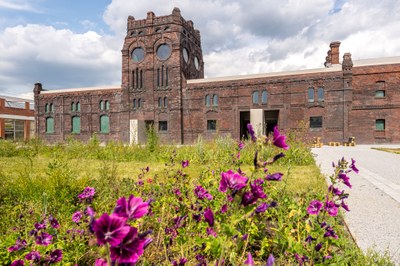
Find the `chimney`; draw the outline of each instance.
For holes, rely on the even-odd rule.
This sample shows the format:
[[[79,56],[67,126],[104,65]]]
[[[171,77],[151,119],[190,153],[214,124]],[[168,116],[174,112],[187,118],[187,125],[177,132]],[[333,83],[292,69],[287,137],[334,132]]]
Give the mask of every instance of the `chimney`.
[[[39,93],[43,90],[42,85],[41,83],[37,82],[36,84],[35,82],[34,90],[34,94],[41,94]]]
[[[331,63],[332,65],[337,64],[339,64],[339,49],[340,43],[339,41],[335,41],[330,43],[331,53]]]

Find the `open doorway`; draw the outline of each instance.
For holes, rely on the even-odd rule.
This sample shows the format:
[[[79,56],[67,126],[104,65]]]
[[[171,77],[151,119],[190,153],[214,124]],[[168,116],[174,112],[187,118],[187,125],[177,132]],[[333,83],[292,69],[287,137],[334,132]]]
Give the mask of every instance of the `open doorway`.
[[[250,111],[243,111],[241,112],[240,113],[240,139],[248,139],[248,135],[247,124],[251,123],[250,122]]]
[[[264,111],[264,116],[265,134],[267,135],[273,133],[273,128],[278,125],[279,114],[279,110],[271,110],[267,111]]]

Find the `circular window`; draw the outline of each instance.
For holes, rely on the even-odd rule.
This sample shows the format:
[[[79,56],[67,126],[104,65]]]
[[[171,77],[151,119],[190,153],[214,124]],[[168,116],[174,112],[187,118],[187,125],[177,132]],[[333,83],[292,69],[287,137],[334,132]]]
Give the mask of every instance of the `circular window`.
[[[169,45],[165,44],[161,44],[157,49],[157,53],[156,51],[157,57],[161,60],[165,60],[169,57],[171,53],[171,49]]]
[[[139,62],[143,60],[144,58],[145,52],[144,54],[144,49],[141,47],[137,47],[139,48],[135,48],[132,52],[132,56],[131,54],[133,62]]]
[[[194,64],[196,69],[199,70],[199,66],[200,68],[199,64],[199,60],[197,56],[195,56],[194,59]]]
[[[188,51],[186,48],[183,48],[182,52],[184,61],[186,62],[184,63],[187,63],[189,58]]]

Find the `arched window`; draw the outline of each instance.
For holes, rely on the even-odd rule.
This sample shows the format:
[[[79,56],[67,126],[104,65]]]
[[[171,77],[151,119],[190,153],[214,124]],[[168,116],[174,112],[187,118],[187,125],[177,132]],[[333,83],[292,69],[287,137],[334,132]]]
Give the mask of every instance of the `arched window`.
[[[100,110],[104,110],[104,102],[102,100],[99,102],[99,106]]]
[[[254,91],[252,95],[252,100],[253,104],[258,104],[258,91]]]
[[[164,97],[164,107],[167,108],[168,106],[168,102],[167,97]]]
[[[71,111],[74,112],[75,110],[75,104],[73,101],[71,104]]]
[[[107,99],[105,102],[105,109],[108,110],[109,110],[110,106],[109,102]]]
[[[76,111],[79,112],[80,112],[80,102],[77,102],[76,105]]]
[[[45,113],[48,113],[49,111],[49,105],[47,102],[45,105]]]
[[[133,109],[136,109],[136,99],[133,99]]]
[[[218,106],[218,95],[214,94],[213,97],[213,106]]]
[[[52,103],[50,103],[50,112],[54,112],[54,108]]]
[[[142,101],[140,97],[138,100],[138,108],[141,108],[142,106]]]
[[[314,89],[313,87],[309,87],[308,90],[308,102],[314,102]]]
[[[267,103],[268,95],[266,90],[265,90],[263,91],[262,92],[262,103],[265,104]]]
[[[320,87],[319,87],[317,92],[318,100],[319,101],[324,101],[324,88]]]
[[[100,132],[103,133],[109,133],[109,117],[107,115],[103,115],[101,116],[100,117]]]
[[[205,98],[205,104],[208,108],[211,104],[211,99],[210,95],[206,95]]]
[[[73,116],[72,119],[72,133],[79,134],[80,132],[80,127],[81,123],[80,118],[79,116]]]
[[[54,119],[53,117],[50,117],[46,118],[46,133],[54,133]]]
[[[162,106],[162,99],[160,96],[158,99],[158,107],[161,108]]]

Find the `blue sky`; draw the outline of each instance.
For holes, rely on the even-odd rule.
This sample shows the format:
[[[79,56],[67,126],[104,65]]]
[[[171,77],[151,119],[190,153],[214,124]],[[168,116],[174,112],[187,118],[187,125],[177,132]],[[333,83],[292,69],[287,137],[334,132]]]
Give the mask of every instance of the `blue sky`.
[[[121,85],[121,50],[126,31],[126,19],[131,14],[137,19],[144,19],[148,11],[152,11],[157,15],[169,15],[175,7],[179,7],[184,18],[192,21],[201,34],[206,77],[216,77],[293,70],[322,67],[331,41],[341,41],[340,53],[351,52],[353,60],[379,57],[400,56],[400,4],[395,0],[205,0],[71,0],[0,0],[0,94],[24,97],[31,97],[34,82],[41,82],[45,89]]]

